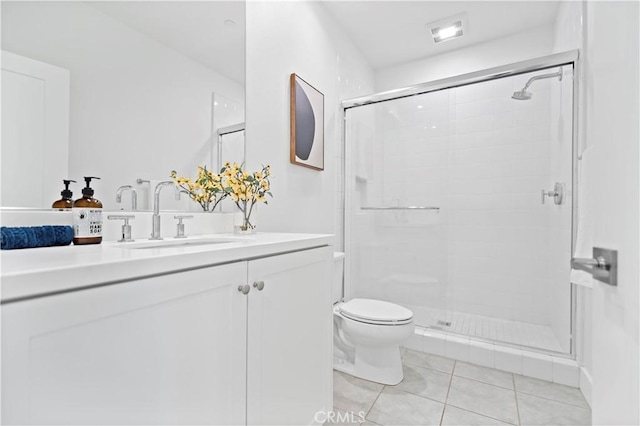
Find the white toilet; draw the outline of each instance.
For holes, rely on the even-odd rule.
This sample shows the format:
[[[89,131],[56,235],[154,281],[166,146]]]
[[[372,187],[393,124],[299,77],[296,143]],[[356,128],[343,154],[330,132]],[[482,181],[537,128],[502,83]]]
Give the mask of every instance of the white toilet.
[[[334,308],[334,369],[363,379],[388,385],[395,385],[402,381],[403,373],[399,345],[414,333],[413,313],[408,309],[392,303],[369,299],[353,299],[346,302],[341,302],[343,286],[344,253],[336,252],[334,258],[333,294]]]

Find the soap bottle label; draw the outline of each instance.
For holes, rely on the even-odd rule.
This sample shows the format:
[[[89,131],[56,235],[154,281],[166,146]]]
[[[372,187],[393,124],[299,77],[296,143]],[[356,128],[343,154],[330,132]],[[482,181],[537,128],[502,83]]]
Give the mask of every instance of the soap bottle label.
[[[74,234],[76,238],[95,237],[102,237],[102,209],[78,208],[72,208],[73,212]]]

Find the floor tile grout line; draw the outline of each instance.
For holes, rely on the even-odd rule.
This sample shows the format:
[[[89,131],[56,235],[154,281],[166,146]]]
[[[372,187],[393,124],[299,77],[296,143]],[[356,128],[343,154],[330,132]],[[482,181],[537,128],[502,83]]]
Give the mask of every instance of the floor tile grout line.
[[[448,406],[459,409],[465,411],[484,417],[499,421],[500,422],[515,426],[519,426],[517,425],[509,422],[509,421],[485,414],[474,411],[468,408],[462,407],[452,404],[447,403],[446,406]]]
[[[454,360],[454,362],[450,377],[449,384],[447,390],[447,394],[446,394],[442,412],[440,420],[439,425],[442,425],[443,420],[447,405],[449,393],[450,393],[452,383],[457,362],[457,360]]]
[[[450,406],[473,413],[478,415],[496,420],[504,423],[511,424],[509,421],[490,416],[486,414],[476,412],[468,408],[460,407],[448,403],[448,398],[451,386],[450,386],[445,405],[446,410],[446,406]],[[513,389],[500,386],[465,377],[452,374],[452,378],[454,376],[463,379],[468,380],[486,385],[495,387],[502,390],[511,391],[514,393],[514,398],[516,398],[515,392],[515,382]],[[514,379],[513,373],[507,373],[511,375],[512,382],[516,380]],[[517,425],[520,425],[519,416],[519,412],[518,414]],[[457,366],[458,361],[455,361],[454,366]],[[516,411],[517,409],[517,400],[516,402]],[[453,371],[455,374],[455,367]]]
[[[384,389],[388,387],[387,385],[383,385],[382,389],[380,391],[376,397],[372,404],[367,411],[364,417],[365,420],[367,420],[367,416],[368,416],[378,400],[384,390]]]
[[[449,371],[445,371],[427,367],[427,366],[420,364],[408,362],[409,363],[405,363],[412,366],[416,366],[422,368],[427,369],[431,371],[437,372],[445,374],[451,374],[453,373]]]
[[[401,389],[397,389],[393,386],[384,386],[387,387],[391,387],[394,391],[407,394],[418,397],[434,402],[441,404],[445,404],[444,402],[439,400],[416,393],[409,391]]]
[[[517,419],[518,425],[521,425],[522,421],[521,422],[520,414],[518,398],[518,393],[516,389],[515,377],[512,373],[512,377],[514,396],[516,405]]]
[[[502,389],[511,390],[515,391],[515,388],[510,388],[492,383],[490,383],[480,380],[463,376],[452,374],[456,377],[484,384],[497,387]]]
[[[551,401],[577,408],[583,409],[586,410],[591,410],[590,406],[586,406],[578,405],[559,400],[546,397],[535,394],[529,392],[521,391],[516,390],[516,393],[526,394],[524,395],[532,396],[549,401]]]

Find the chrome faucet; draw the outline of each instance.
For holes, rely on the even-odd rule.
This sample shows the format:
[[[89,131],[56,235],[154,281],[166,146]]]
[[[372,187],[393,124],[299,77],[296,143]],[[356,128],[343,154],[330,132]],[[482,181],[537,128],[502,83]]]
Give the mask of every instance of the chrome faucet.
[[[152,219],[152,229],[151,240],[162,240],[161,233],[160,228],[161,230],[160,223],[161,225],[159,210],[159,196],[162,188],[169,185],[174,186],[175,192],[175,199],[180,201],[180,188],[172,181],[162,181],[157,184],[154,191],[154,209]]]
[[[116,197],[116,202],[121,204],[122,194],[125,190],[130,190],[131,192],[131,207],[132,211],[136,211],[137,209],[137,194],[135,188],[134,188],[130,185],[122,185],[124,186],[120,186],[117,190]]]

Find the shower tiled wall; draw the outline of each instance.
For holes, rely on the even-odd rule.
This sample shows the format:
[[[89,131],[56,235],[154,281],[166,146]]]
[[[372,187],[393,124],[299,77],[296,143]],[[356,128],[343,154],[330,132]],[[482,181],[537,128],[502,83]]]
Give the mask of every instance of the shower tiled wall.
[[[533,99],[529,101],[515,101],[510,98],[513,91],[521,89],[529,76],[467,86],[455,89],[450,97],[451,110],[448,217],[447,228],[449,237],[448,262],[449,293],[453,310],[548,325],[547,303],[549,278],[546,262],[548,235],[548,206],[540,203],[540,191],[548,186],[550,120],[548,82],[537,85]]]
[[[456,311],[555,327],[562,345],[568,349],[569,301],[565,294],[568,287],[568,275],[559,277],[564,271],[558,257],[566,248],[563,238],[570,234],[570,218],[549,200],[541,205],[540,190],[552,190],[554,181],[563,181],[570,186],[570,135],[559,135],[559,110],[567,105],[550,107],[561,100],[550,88],[559,84],[556,79],[536,81],[531,101],[513,101],[510,94],[521,89],[532,74],[519,76],[451,89],[360,108],[349,113],[349,122],[357,129],[375,120],[372,143],[353,142],[352,166],[354,177],[352,214],[354,250],[352,285],[354,295],[380,298],[412,307],[420,324],[422,308]],[[363,206],[438,206],[441,211],[370,211],[358,209]]]

